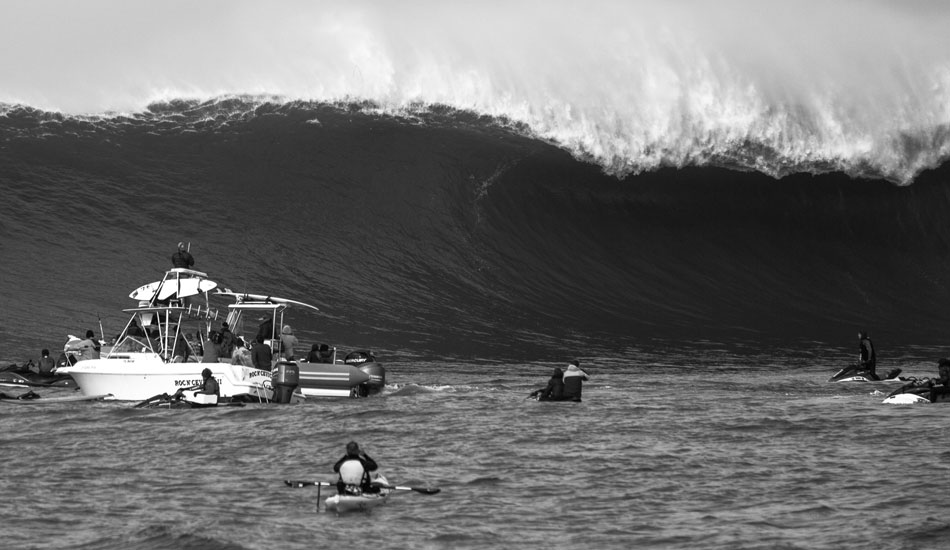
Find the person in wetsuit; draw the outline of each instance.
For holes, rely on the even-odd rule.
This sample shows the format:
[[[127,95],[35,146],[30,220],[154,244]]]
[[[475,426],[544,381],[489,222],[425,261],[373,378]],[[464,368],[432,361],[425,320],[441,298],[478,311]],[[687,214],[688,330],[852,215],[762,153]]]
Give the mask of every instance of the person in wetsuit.
[[[337,489],[340,494],[378,493],[380,488],[371,484],[371,472],[376,471],[378,467],[377,463],[364,452],[362,452],[355,441],[350,441],[346,447],[346,453],[333,467],[334,472],[338,473]]]
[[[541,392],[538,399],[540,401],[559,401],[564,400],[564,388],[563,371],[556,366],[546,387]]]
[[[55,361],[50,356],[50,351],[47,349],[41,349],[42,356],[39,361],[37,369],[37,373],[44,376],[48,376],[52,375],[52,372],[56,365]]]
[[[208,367],[202,370],[203,383],[198,390],[193,393],[196,398],[200,394],[215,395],[220,397],[220,390],[219,385],[215,378],[212,376],[212,372]]]
[[[930,382],[931,384],[929,396],[931,403],[935,403],[939,401],[943,401],[950,400],[950,398],[943,399],[942,396],[950,396],[950,359],[946,358],[941,358],[938,363],[938,377]]]
[[[583,381],[589,380],[588,374],[579,368],[579,361],[572,361],[564,374],[564,400],[568,400],[576,402],[581,402],[582,387]]]
[[[860,331],[858,334],[860,344],[859,361],[860,368],[866,372],[869,379],[874,380],[880,380],[876,373],[876,355],[873,343],[869,337],[866,331]]]

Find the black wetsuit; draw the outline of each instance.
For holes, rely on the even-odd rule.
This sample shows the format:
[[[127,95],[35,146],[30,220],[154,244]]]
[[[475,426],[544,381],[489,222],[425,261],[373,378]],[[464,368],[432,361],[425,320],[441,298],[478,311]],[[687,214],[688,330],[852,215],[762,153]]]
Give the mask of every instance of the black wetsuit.
[[[559,401],[564,400],[564,388],[563,373],[560,368],[556,368],[550,379],[546,388],[542,390],[539,399],[541,401]]]
[[[191,254],[185,250],[180,250],[172,255],[172,261],[173,267],[178,268],[190,268],[194,265],[195,261]]]
[[[860,363],[862,368],[867,372],[869,377],[873,380],[880,380],[876,374],[876,355],[872,341],[869,337],[865,336],[861,341],[860,346]]]

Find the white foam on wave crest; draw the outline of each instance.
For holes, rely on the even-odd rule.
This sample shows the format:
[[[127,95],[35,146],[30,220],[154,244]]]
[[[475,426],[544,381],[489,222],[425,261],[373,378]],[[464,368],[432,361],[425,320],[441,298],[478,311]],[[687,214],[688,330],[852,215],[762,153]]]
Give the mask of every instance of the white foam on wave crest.
[[[7,60],[7,74],[29,74],[32,78],[10,79],[0,86],[0,100],[73,113],[137,112],[154,102],[185,98],[201,100],[230,95],[273,96],[322,102],[370,101],[394,115],[422,105],[445,105],[523,123],[535,135],[620,175],[669,166],[720,163],[781,176],[789,172],[839,170],[906,183],[922,170],[943,162],[950,154],[950,6],[931,2],[795,2],[787,5],[746,0],[714,2],[566,2],[526,0],[500,3],[286,1],[267,11],[251,1],[189,3],[175,0],[159,11],[114,0],[91,0],[81,6],[61,5],[52,17],[41,4],[23,3],[0,24],[0,48],[22,53],[40,20],[48,43]]]

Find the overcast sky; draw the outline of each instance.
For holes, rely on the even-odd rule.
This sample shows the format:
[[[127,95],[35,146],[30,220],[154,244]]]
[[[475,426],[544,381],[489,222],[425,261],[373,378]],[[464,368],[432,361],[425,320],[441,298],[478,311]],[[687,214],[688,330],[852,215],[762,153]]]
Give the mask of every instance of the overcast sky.
[[[621,90],[636,90],[640,99],[654,89],[658,100],[672,86],[717,85],[714,80],[742,82],[771,97],[861,92],[872,95],[948,95],[934,86],[950,85],[950,1],[787,1],[744,0],[631,2],[594,0],[581,2],[474,0],[356,1],[138,0],[4,0],[0,6],[0,101],[79,113],[139,109],[152,100],[174,97],[209,97],[225,93],[274,94],[311,99],[330,99],[348,96],[395,101],[431,100],[471,107],[517,111],[519,104],[549,101],[582,109],[587,101],[608,104],[630,102]]]

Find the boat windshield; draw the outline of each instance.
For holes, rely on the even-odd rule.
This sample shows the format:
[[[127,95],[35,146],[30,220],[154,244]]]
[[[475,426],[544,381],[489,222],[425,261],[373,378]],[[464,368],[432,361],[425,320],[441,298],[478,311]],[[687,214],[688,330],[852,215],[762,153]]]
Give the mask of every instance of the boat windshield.
[[[137,353],[153,351],[155,349],[155,345],[149,343],[146,337],[128,336],[114,346],[111,352],[128,353]]]

